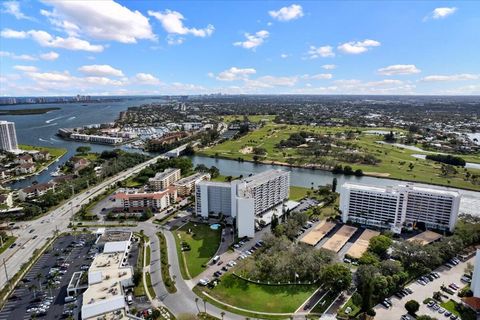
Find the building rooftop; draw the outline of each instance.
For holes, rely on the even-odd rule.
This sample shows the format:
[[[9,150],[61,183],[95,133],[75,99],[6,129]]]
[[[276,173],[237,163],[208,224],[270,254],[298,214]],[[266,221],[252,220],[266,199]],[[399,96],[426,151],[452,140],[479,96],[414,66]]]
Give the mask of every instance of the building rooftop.
[[[448,190],[447,188],[437,187],[426,187],[413,184],[401,184],[393,186],[374,186],[356,183],[351,183],[347,182],[342,185],[343,188],[361,190],[383,193],[397,194],[401,191],[408,190],[410,191],[427,193],[458,197],[461,195],[456,191]]]
[[[212,186],[223,187],[230,188],[231,187],[231,183],[229,182],[210,181],[208,181],[204,180],[204,181],[199,182],[198,185],[203,185]]]
[[[114,230],[109,231],[105,231],[105,228],[104,231],[98,238],[96,243],[99,244],[105,244],[109,242],[122,241],[128,241],[130,240],[132,236],[132,232],[128,231],[112,231]],[[101,231],[100,228],[99,231]]]
[[[154,177],[149,179],[149,181],[161,180],[164,179],[170,175],[174,174],[175,172],[180,171],[180,169],[174,168],[168,168],[161,172],[156,173]]]
[[[288,171],[279,170],[275,169],[271,169],[254,175],[246,178],[244,178],[240,181],[247,183],[247,187],[252,187],[263,184],[264,183],[274,178],[276,178],[285,175],[289,175]]]
[[[176,185],[183,185],[188,184],[202,177],[207,175],[210,176],[210,174],[209,173],[199,172],[179,180],[174,183]]]

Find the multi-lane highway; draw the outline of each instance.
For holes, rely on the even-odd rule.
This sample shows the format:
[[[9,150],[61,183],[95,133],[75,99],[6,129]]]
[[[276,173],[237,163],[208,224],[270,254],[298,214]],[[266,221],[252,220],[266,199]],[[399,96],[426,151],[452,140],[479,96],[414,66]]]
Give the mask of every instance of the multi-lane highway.
[[[48,238],[53,236],[56,229],[61,232],[66,230],[72,217],[80,208],[82,204],[88,203],[89,199],[104,192],[108,187],[137,173],[149,165],[155,163],[158,159],[166,157],[161,155],[122,172],[87,190],[75,196],[74,198],[67,201],[61,206],[53,210],[46,215],[34,220],[25,222],[17,223],[20,229],[13,230],[14,234],[17,238],[15,248],[9,248],[0,255],[0,262],[2,265],[5,260],[5,268],[1,265],[0,272],[0,288],[6,284],[6,272],[10,279],[19,270],[21,265],[29,261],[35,249],[41,248],[46,242]]]

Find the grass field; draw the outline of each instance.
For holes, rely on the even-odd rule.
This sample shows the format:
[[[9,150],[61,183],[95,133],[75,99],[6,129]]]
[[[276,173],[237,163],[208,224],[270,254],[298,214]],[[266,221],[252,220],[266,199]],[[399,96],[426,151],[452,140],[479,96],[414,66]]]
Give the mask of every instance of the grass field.
[[[275,115],[250,115],[249,114],[248,119],[251,122],[255,122],[255,123],[259,122],[263,120],[267,120],[265,121],[268,122],[272,121],[275,117]],[[229,116],[224,116],[223,115],[222,120],[226,122],[231,122],[235,120],[240,120],[241,122],[244,118],[244,116],[243,115],[227,115]]]
[[[0,254],[4,252],[5,250],[9,248],[11,244],[15,242],[16,238],[17,237],[11,236],[9,236],[1,240],[3,240],[3,246],[0,247]]]
[[[238,307],[253,311],[261,312],[284,313],[294,312],[316,289],[316,285],[302,285],[272,286],[255,284],[241,279],[231,274],[228,274],[221,278],[221,282],[214,289],[202,288],[201,289],[222,302]]]
[[[32,150],[43,151],[48,151],[52,157],[59,157],[65,154],[68,151],[64,148],[60,148],[48,147],[39,146],[23,145],[22,144],[18,146],[20,149],[28,151]]]
[[[305,197],[306,197],[308,191],[310,191],[310,189],[309,188],[294,186],[290,186],[290,194],[289,199],[294,201],[298,201]]]
[[[145,280],[147,287],[147,289],[151,298],[154,299],[156,298],[156,294],[153,288],[150,274],[151,273],[147,272],[145,274]]]
[[[204,267],[201,266],[205,264],[213,257],[217,250],[221,240],[221,230],[212,230],[208,224],[201,224],[187,223],[178,230],[174,232],[177,247],[177,251],[179,255],[180,265],[183,265],[184,260],[189,274],[181,274],[186,278],[193,278],[204,271]],[[182,252],[181,249],[181,242],[184,241],[190,245],[191,250]],[[187,233],[190,228],[191,233]]]
[[[352,298],[350,298],[344,306],[338,313],[339,316],[355,316],[360,312],[361,308],[353,303]],[[351,310],[348,315],[345,312],[345,311],[348,307],[352,309]]]
[[[343,165],[350,165],[354,170],[360,169],[367,175],[442,185],[474,190],[480,190],[480,185],[475,185],[465,177],[466,171],[462,168],[458,169],[458,173],[441,176],[441,165],[429,160],[414,159],[413,154],[421,154],[422,152],[410,150],[389,144],[381,144],[377,142],[383,140],[383,136],[361,133],[356,139],[347,141],[357,150],[364,154],[371,154],[382,161],[375,165],[345,163],[325,156],[325,159]],[[319,134],[331,134],[340,133],[350,130],[357,130],[366,131],[368,128],[330,127],[317,127],[294,125],[281,125],[270,123],[236,140],[230,140],[210,148],[199,150],[198,154],[208,156],[216,156],[233,159],[243,158],[244,160],[253,161],[254,154],[245,152],[245,147],[260,147],[265,149],[267,153],[263,161],[267,163],[275,162],[286,165],[290,163],[301,166],[307,166],[313,164],[318,164],[318,157],[308,158],[298,153],[298,148],[277,148],[278,143],[282,140],[286,139],[293,133],[304,131]],[[467,169],[472,174],[480,174],[480,169]],[[469,161],[475,156],[468,156]],[[477,162],[479,161],[480,156],[476,156]],[[414,167],[409,169],[410,162]],[[398,129],[394,131],[402,131]]]

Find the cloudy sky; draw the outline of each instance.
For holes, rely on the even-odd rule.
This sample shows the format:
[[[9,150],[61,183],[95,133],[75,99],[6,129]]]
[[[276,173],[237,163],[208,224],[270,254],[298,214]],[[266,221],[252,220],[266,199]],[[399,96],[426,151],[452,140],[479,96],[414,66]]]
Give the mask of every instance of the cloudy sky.
[[[356,94],[480,94],[480,2],[440,1],[407,2],[375,1],[319,1],[297,2],[265,1],[171,1],[31,1],[4,1],[0,3],[0,96],[89,94],[93,95],[146,94],[261,93]]]

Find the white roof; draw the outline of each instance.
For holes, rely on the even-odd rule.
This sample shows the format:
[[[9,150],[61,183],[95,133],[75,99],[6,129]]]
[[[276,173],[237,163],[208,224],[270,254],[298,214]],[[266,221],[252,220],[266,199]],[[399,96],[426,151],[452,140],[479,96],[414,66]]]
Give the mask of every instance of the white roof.
[[[82,319],[86,319],[101,315],[106,313],[125,308],[125,299],[123,295],[119,295],[114,297],[97,302],[89,304],[84,304],[82,307]]]
[[[104,253],[125,252],[127,249],[130,243],[129,241],[116,241],[112,242],[109,242],[105,243],[103,253]]]
[[[97,235],[101,235],[104,234],[106,229],[104,228],[98,228],[96,232]]]
[[[88,283],[89,285],[101,282],[103,278],[102,276],[102,272],[100,271],[93,271],[88,273]]]

